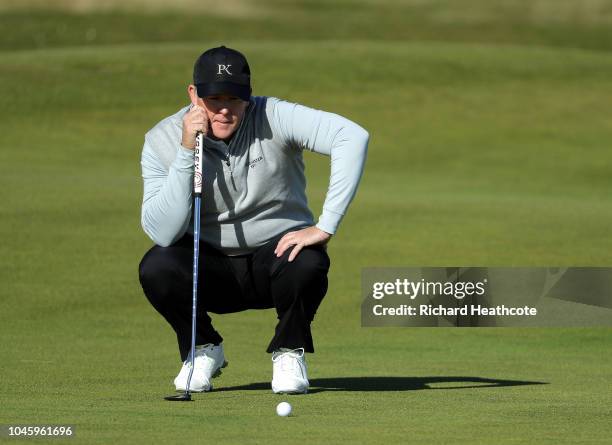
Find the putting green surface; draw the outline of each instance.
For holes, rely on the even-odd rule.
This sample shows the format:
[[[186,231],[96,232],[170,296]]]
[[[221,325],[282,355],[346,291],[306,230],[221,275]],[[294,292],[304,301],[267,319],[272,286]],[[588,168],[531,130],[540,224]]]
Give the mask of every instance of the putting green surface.
[[[472,0],[470,11],[457,9],[453,2],[343,2],[330,6],[323,2],[304,2],[285,8],[268,1],[254,20],[226,13],[220,15],[123,11],[28,11],[0,8],[0,29],[7,38],[0,45],[0,164],[1,186],[0,303],[0,424],[75,424],[77,443],[377,443],[589,443],[609,443],[611,433],[612,329],[360,328],[360,271],[368,266],[612,266],[612,172],[612,62],[609,20],[612,2],[532,2],[498,3],[503,11]],[[150,243],[140,228],[141,185],[139,158],[145,131],[185,104],[192,63],[203,49],[222,43],[243,50],[251,64],[255,94],[272,95],[345,115],[371,131],[369,158],[361,188],[329,250],[332,261],[329,291],[313,325],[316,353],[308,356],[311,393],[305,396],[276,396],[269,389],[272,365],[265,351],[276,321],[272,310],[212,317],[224,337],[228,365],[210,393],[197,395],[191,405],[164,402],[180,364],[172,331],[147,303],[138,284],[137,265]],[[306,153],[310,206],[318,215],[327,187],[328,159]],[[293,417],[277,418],[274,406],[283,399],[293,403]],[[190,29],[201,22],[212,30],[195,39]]]

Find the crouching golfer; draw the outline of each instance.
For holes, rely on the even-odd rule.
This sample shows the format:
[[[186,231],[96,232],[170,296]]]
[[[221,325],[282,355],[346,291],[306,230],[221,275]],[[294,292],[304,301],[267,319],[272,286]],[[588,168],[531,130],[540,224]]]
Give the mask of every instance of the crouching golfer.
[[[177,390],[185,390],[190,364],[193,246],[192,199],[195,139],[198,132],[204,132],[200,263],[195,367],[189,390],[198,392],[211,390],[211,379],[226,365],[221,336],[213,327],[208,313],[222,314],[254,309],[275,308],[279,320],[266,352],[272,354],[273,369],[272,390],[276,393],[306,393],[309,385],[304,352],[314,353],[310,324],[327,290],[327,275],[330,264],[325,245],[336,231],[357,189],[366,157],[368,134],[363,128],[340,116],[269,97],[251,96],[250,69],[245,57],[237,51],[222,46],[205,51],[195,62],[193,82],[187,89],[191,104],[161,121],[146,134],[141,163],[144,186],[141,226],[155,244],[145,255],[140,264],[140,281],[146,297],[176,332],[183,367],[174,381]],[[302,153],[304,149],[331,156],[330,183],[321,214],[316,225],[307,204]]]

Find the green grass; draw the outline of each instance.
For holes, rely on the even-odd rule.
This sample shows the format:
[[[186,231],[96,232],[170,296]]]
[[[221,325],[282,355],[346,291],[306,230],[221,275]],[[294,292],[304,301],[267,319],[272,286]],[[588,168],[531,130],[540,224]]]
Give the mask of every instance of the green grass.
[[[611,432],[609,396],[612,385],[611,330],[607,328],[569,329],[430,329],[360,328],[360,272],[363,267],[427,265],[612,266],[612,171],[612,111],[608,103],[612,92],[609,15],[611,2],[536,2],[540,10],[523,2],[469,2],[470,8],[458,8],[453,1],[343,3],[305,2],[282,6],[268,1],[254,20],[225,16],[122,12],[76,14],[64,11],[0,13],[0,119],[0,231],[0,295],[1,371],[0,423],[76,423],[78,443],[242,442],[373,443],[608,443]],[[359,193],[331,246],[330,289],[313,325],[317,353],[309,357],[312,394],[290,398],[296,416],[280,420],[273,411],[280,398],[270,392],[271,364],[265,350],[275,322],[271,311],[213,317],[224,337],[229,364],[211,394],[198,395],[192,405],[172,405],[161,401],[180,365],[172,333],[143,297],[136,275],[138,261],[151,244],[139,227],[141,185],[139,157],[145,131],[184,104],[193,61],[202,50],[221,41],[245,51],[252,66],[255,94],[273,95],[342,114],[364,125],[372,134],[368,163]],[[311,206],[318,213],[327,187],[328,159],[306,154]],[[194,39],[191,30],[200,23],[207,32]],[[98,29],[94,40],[83,39],[90,27]],[[584,7],[597,4],[596,15]],[[37,40],[33,28],[46,36]]]
[[[224,42],[229,39],[262,40],[330,40],[426,41],[507,44],[521,44],[610,50],[612,46],[612,3],[608,0],[464,0],[460,2],[449,0],[336,0],[332,2],[321,0],[252,0],[234,1],[238,6],[232,15],[232,7],[214,8],[214,2],[206,0],[177,2],[169,11],[159,11],[159,1],[107,0],[99,3],[76,0],[63,0],[64,7],[50,6],[43,0],[0,0],[0,32],[3,36],[0,49],[8,50],[79,45],[94,46],[118,43],[140,42],[149,44],[172,41]],[[187,3],[188,14],[180,10],[180,3]],[[89,4],[87,8],[70,7],[84,3]],[[115,10],[103,6],[115,4]]]

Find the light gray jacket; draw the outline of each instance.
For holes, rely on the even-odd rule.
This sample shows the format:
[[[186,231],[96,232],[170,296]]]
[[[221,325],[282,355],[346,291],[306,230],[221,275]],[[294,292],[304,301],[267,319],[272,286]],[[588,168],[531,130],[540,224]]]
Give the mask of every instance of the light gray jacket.
[[[329,187],[317,227],[331,234],[335,233],[340,222],[354,196],[364,168],[369,135],[362,127],[338,115],[269,97],[253,96],[240,124],[229,144],[204,137],[201,239],[230,255],[248,253],[284,231],[315,225],[307,203],[302,149],[306,149],[332,157]],[[141,220],[143,229],[158,246],[169,246],[188,232],[192,234],[192,198],[194,163],[194,151],[181,147],[182,119],[190,105],[161,121],[146,134],[141,160],[144,191]]]

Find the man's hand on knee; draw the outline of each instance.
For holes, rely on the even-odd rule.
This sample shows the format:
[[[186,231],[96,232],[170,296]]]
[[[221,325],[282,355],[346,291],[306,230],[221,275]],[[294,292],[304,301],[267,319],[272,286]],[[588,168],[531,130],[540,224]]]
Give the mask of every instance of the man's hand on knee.
[[[332,235],[319,229],[315,226],[310,227],[293,232],[289,232],[280,239],[274,252],[277,257],[283,256],[286,250],[294,246],[287,261],[292,262],[302,249],[307,246],[325,244],[331,239]]]

